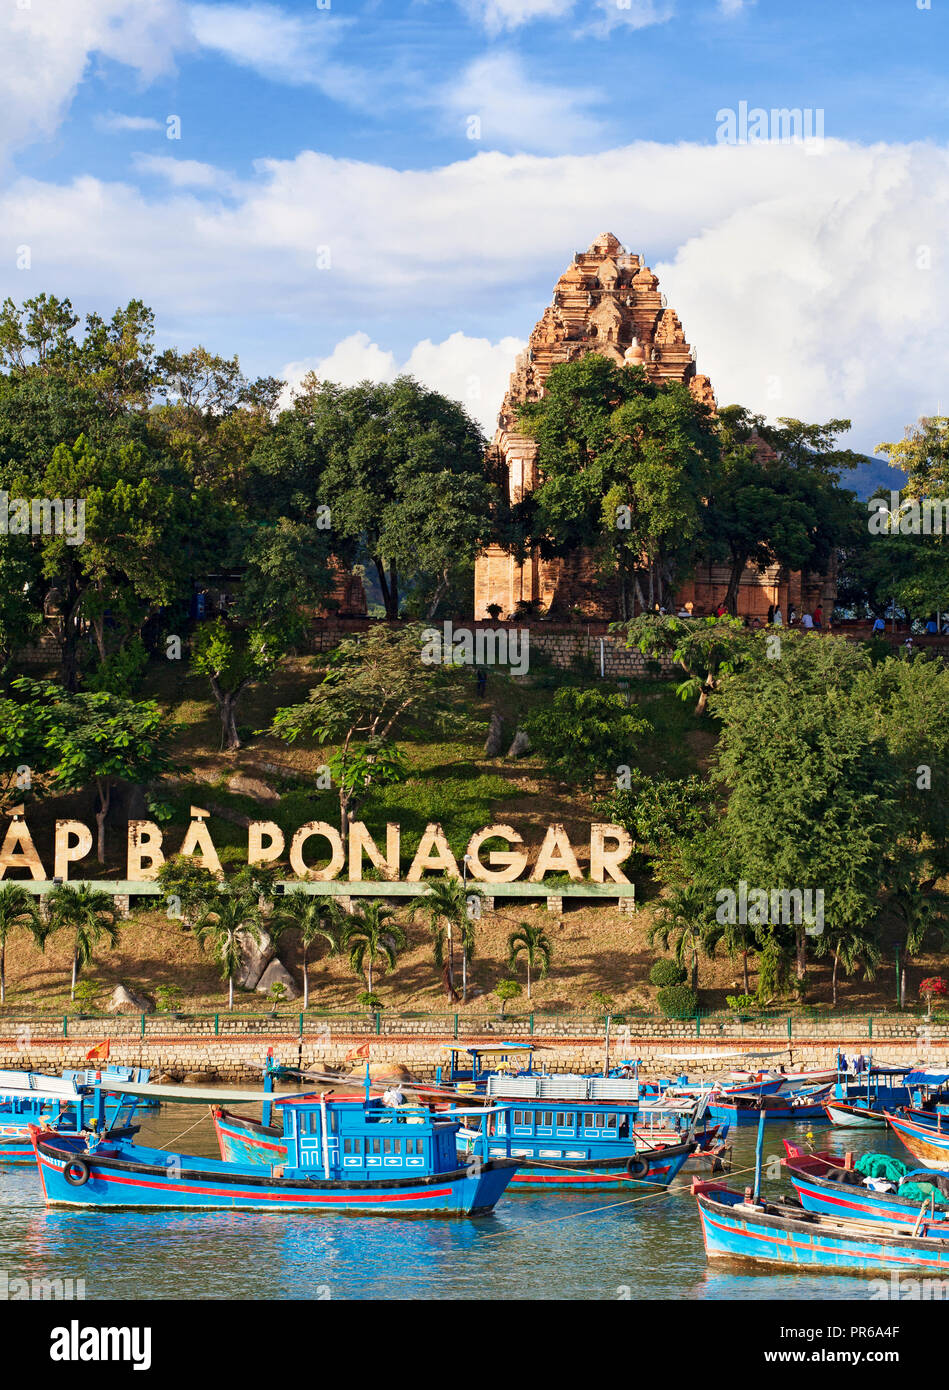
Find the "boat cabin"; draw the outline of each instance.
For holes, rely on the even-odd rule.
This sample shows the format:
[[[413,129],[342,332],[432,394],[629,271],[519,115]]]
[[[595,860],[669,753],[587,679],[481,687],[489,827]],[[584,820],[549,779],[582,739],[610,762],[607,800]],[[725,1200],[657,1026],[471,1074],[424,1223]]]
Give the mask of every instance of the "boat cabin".
[[[277,1101],[275,1106],[283,1112],[287,1158],[283,1168],[286,1177],[296,1168],[307,1175],[332,1180],[343,1177],[369,1180],[456,1171],[460,1165],[456,1149],[456,1138],[462,1122],[445,1114],[433,1115],[426,1107],[406,1105],[395,1107],[355,1097],[338,1100]]]
[[[535,1074],[532,1067],[535,1045],[513,1042],[499,1043],[468,1047],[449,1045],[444,1048],[448,1055],[447,1065],[436,1067],[436,1085],[446,1085],[462,1091],[484,1091],[488,1077],[499,1075],[531,1076]]]

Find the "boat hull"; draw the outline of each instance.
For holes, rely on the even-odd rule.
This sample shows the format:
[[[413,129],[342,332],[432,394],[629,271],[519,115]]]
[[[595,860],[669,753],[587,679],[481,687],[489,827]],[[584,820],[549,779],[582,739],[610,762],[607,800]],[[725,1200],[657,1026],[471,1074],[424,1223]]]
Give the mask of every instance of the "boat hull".
[[[129,1144],[102,1146],[93,1153],[82,1152],[80,1145],[34,1136],[34,1144],[47,1205],[58,1206],[166,1210],[171,1209],[300,1211],[337,1212],[395,1216],[419,1215],[474,1216],[490,1212],[510,1181],[515,1165],[507,1161],[476,1163],[449,1172],[406,1178],[364,1181],[281,1178],[259,1165],[236,1165],[145,1149]],[[86,1173],[79,1183],[68,1181],[67,1167],[75,1174],[77,1168]],[[147,1160],[137,1162],[137,1151]]]
[[[511,1182],[511,1192],[536,1191],[620,1191],[643,1186],[667,1187],[675,1178],[696,1148],[693,1144],[682,1144],[663,1150],[640,1152],[634,1160],[647,1165],[645,1173],[638,1175],[627,1170],[627,1159],[605,1160],[575,1160],[535,1159],[525,1156],[513,1155],[520,1165]]]
[[[844,1102],[827,1102],[824,1107],[826,1115],[832,1125],[843,1128],[886,1129],[886,1120],[882,1113],[843,1103]]]
[[[941,1132],[928,1124],[924,1124],[905,1116],[886,1111],[884,1115],[887,1123],[894,1133],[913,1156],[925,1166],[943,1171],[949,1170],[949,1131]]]
[[[901,1234],[874,1223],[840,1222],[818,1217],[799,1219],[768,1206],[758,1208],[715,1200],[714,1192],[696,1194],[707,1257],[798,1268],[862,1271],[912,1267],[949,1271],[949,1239]]]
[[[789,1164],[789,1178],[805,1210],[828,1215],[896,1224],[904,1227],[915,1223],[920,1211],[921,1202],[899,1197],[897,1193],[877,1192],[860,1184],[845,1184],[797,1171]]]

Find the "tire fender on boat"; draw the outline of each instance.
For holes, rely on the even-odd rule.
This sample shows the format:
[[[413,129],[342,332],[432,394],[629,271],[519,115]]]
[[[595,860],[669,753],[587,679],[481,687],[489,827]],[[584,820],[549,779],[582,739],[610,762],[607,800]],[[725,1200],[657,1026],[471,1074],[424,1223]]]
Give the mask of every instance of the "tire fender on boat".
[[[649,1172],[649,1165],[647,1161],[635,1156],[628,1159],[626,1165],[627,1174],[631,1177],[636,1178],[642,1178]]]
[[[74,1158],[67,1163],[63,1171],[65,1180],[71,1185],[79,1187],[84,1185],[90,1177],[90,1167],[83,1158]]]

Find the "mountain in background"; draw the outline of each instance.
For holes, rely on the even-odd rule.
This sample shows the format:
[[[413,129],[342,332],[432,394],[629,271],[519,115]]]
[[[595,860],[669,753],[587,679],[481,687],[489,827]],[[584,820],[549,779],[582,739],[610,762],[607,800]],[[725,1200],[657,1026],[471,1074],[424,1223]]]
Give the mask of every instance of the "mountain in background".
[[[865,463],[840,475],[840,485],[856,493],[858,500],[865,501],[880,489],[898,491],[906,486],[907,478],[903,471],[889,464],[883,457],[864,456]]]

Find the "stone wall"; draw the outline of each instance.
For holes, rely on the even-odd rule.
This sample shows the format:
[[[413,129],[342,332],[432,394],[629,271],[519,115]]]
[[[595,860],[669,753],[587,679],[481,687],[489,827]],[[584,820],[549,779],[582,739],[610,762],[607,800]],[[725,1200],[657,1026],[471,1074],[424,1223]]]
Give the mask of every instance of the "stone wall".
[[[239,1021],[219,1016],[223,1031],[215,1035],[213,1015],[200,1023],[150,1019],[143,1038],[140,1018],[70,1021],[68,1038],[52,1036],[52,1027],[0,1027],[0,1067],[52,1072],[89,1066],[85,1056],[94,1043],[111,1036],[111,1061],[151,1067],[154,1077],[168,1073],[178,1082],[197,1075],[214,1081],[259,1080],[268,1047],[280,1061],[316,1071],[362,1065],[357,1050],[374,1062],[399,1062],[418,1078],[430,1078],[446,1060],[445,1042],[457,1041],[459,1047],[514,1037],[535,1042],[536,1064],[551,1072],[594,1072],[603,1066],[605,1037],[602,1024],[580,1019],[574,1024],[536,1018],[532,1035],[526,1018],[478,1020],[479,1032],[467,1029],[455,1040],[449,1028],[433,1028],[433,1020],[387,1020],[387,1030],[377,1035],[373,1018],[307,1022],[306,1036],[299,1036],[297,1016]],[[741,1053],[762,1053],[760,1065],[833,1066],[839,1049],[851,1055],[872,1050],[879,1061],[949,1067],[949,1028],[909,1019],[870,1019],[851,1018],[811,1024],[795,1020],[795,1037],[788,1039],[786,1018],[770,1024],[702,1021],[698,1034],[695,1021],[640,1020],[611,1029],[610,1058],[642,1058],[644,1076],[677,1074],[708,1075],[741,1065]]]

